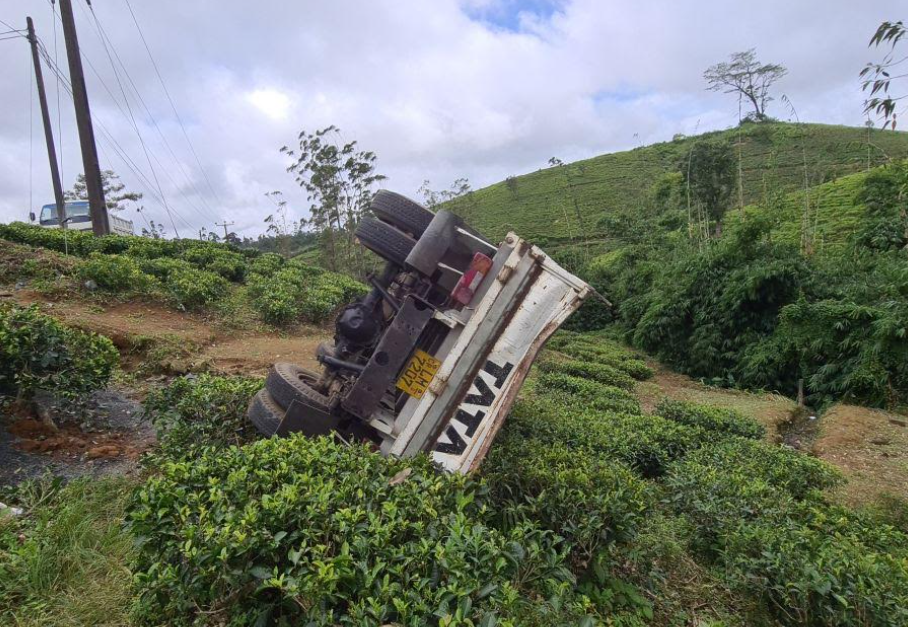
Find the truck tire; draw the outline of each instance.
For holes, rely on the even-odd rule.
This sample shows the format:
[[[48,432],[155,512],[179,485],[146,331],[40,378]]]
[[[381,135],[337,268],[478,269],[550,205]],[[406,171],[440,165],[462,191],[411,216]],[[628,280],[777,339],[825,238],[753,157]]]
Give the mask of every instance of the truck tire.
[[[398,229],[375,218],[364,217],[357,227],[355,234],[360,243],[387,261],[402,267],[410,252],[416,244],[415,240]]]
[[[380,190],[374,196],[370,207],[372,212],[381,220],[392,225],[417,239],[423,234],[435,215],[426,208],[402,195],[386,190]]]
[[[318,375],[290,363],[275,363],[269,371],[266,379],[265,388],[272,399],[285,411],[295,399],[300,399],[325,411],[329,411],[329,399],[312,387],[318,381]]]
[[[249,405],[247,412],[248,417],[258,431],[262,434],[269,437],[275,434],[284,417],[285,410],[278,405],[270,395],[266,389],[262,389],[254,396]]]

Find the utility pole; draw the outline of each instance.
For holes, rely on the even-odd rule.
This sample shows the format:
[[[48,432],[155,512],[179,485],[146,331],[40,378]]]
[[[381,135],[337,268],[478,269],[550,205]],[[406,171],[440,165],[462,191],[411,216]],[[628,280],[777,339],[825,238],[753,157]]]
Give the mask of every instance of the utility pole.
[[[49,113],[42,70],[38,48],[38,43],[32,18],[27,16],[27,37],[31,46],[38,94],[42,115],[55,200],[58,220],[61,228],[66,228],[66,217],[64,195],[61,182],[52,129],[52,125]]]
[[[205,229],[199,229],[199,239],[200,241],[204,241],[203,234],[203,230]]]
[[[77,124],[80,140],[84,171],[93,231],[96,236],[110,234],[109,218],[104,196],[103,186],[85,82],[71,0],[60,0],[60,12],[66,46]]]
[[[228,232],[227,227],[235,224],[236,223],[232,221],[230,222],[226,222],[226,221],[222,223],[215,223],[215,226],[222,226],[224,229],[224,233],[225,233],[224,237],[225,241],[225,243],[228,237]]]

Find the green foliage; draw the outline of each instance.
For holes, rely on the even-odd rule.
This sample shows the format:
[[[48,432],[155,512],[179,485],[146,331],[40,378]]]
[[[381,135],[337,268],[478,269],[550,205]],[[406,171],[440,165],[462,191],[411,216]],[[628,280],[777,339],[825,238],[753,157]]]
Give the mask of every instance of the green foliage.
[[[678,166],[689,153],[693,144],[702,141],[740,143],[745,205],[764,201],[767,187],[787,193],[804,187],[804,153],[808,154],[811,172],[825,174],[825,180],[831,180],[897,159],[908,157],[908,138],[903,134],[857,128],[812,124],[804,125],[810,132],[791,134],[794,124],[766,122],[599,156],[556,168],[545,168],[514,178],[520,193],[515,195],[504,181],[473,192],[470,198],[457,199],[443,207],[466,217],[469,223],[490,238],[501,237],[511,230],[535,242],[546,240],[545,251],[551,253],[554,245],[574,245],[586,238],[592,242],[606,241],[606,247],[611,249],[615,235],[610,225],[599,220],[605,214],[623,220],[625,212],[638,217],[629,221],[639,223],[640,212],[651,203],[653,183],[667,174],[682,172]],[[573,181],[573,195],[585,228],[581,236],[572,198],[564,190],[565,168]],[[823,215],[832,215],[847,207],[839,205]],[[682,206],[683,224],[686,229],[686,206]],[[734,149],[736,168],[738,146]]]
[[[683,175],[683,185],[689,189],[692,203],[703,208],[705,215],[713,222],[720,222],[728,206],[737,180],[736,161],[730,144],[726,141],[697,141],[690,148],[690,152],[679,160],[676,170]]]
[[[321,270],[313,271],[311,267],[301,267],[292,263],[268,276],[257,274],[251,275],[248,285],[252,304],[264,321],[276,325],[284,325],[302,321],[318,324],[324,322],[343,305],[366,293],[367,289],[364,285],[346,276]]]
[[[626,390],[634,390],[636,380],[622,370],[608,364],[588,362],[578,360],[564,361],[547,360],[540,363],[539,368],[546,373],[560,373],[577,377],[605,385],[616,387]]]
[[[548,533],[523,526],[509,533],[499,532],[482,523],[481,487],[465,476],[438,474],[426,459],[386,459],[361,446],[348,447],[330,440],[296,436],[203,453],[194,460],[168,463],[135,496],[127,523],[140,544],[134,570],[137,595],[133,616],[138,624],[192,625],[217,620],[227,624],[398,625],[493,625],[515,625],[528,606],[546,605],[532,599],[551,599],[563,609],[578,605],[569,598],[572,579]]]
[[[735,410],[676,400],[663,399],[656,408],[656,413],[661,416],[680,423],[701,427],[708,430],[759,440],[765,436],[765,428],[759,423]]]
[[[229,290],[229,283],[219,275],[209,271],[181,268],[175,268],[168,273],[165,288],[173,300],[179,307],[190,310],[199,310],[226,296]]]
[[[100,289],[113,292],[136,293],[146,293],[157,287],[158,283],[153,277],[143,272],[141,266],[132,258],[121,255],[106,255],[99,253],[91,253],[86,260],[78,265],[78,274],[82,279],[94,281]]]
[[[609,544],[630,541],[650,505],[647,486],[626,467],[612,460],[600,458],[589,451],[573,449],[561,443],[522,437],[511,431],[495,448],[483,468],[483,475],[491,488],[495,508],[505,528],[531,521],[556,532],[566,539],[572,548],[575,564],[587,563]]]
[[[148,395],[143,406],[144,415],[153,422],[156,428],[162,454],[169,458],[183,457],[196,453],[200,448],[219,447],[248,442],[256,436],[246,417],[246,411],[251,398],[262,386],[262,380],[242,377],[223,377],[203,374],[178,378],[164,388],[152,390]]]
[[[249,272],[265,276],[269,276],[280,270],[285,264],[285,259],[280,255],[276,253],[263,253],[251,261],[248,268]]]
[[[824,502],[816,490],[834,485],[839,479],[838,474],[821,463],[795,452],[744,439],[736,439],[705,447],[674,465],[665,483],[672,503],[693,525],[694,545],[699,554],[719,565],[728,581],[740,589],[753,590],[766,601],[778,620],[787,625],[908,625],[904,583],[908,581],[908,537],[872,518],[859,516]]]
[[[214,243],[206,243],[206,244],[194,247],[181,254],[183,259],[202,269],[215,273],[231,281],[238,282],[242,280],[246,271],[246,261],[243,255],[226,249],[222,246]]]
[[[121,478],[79,478],[66,484],[60,479],[43,478],[21,483],[9,494],[4,494],[3,502],[24,509],[24,515],[18,518],[0,517],[0,620],[3,624],[30,627],[49,625],[68,627],[126,624],[131,594],[129,578],[123,575],[133,552],[133,539],[122,530],[123,511],[133,487],[133,480]]]
[[[647,380],[653,376],[653,372],[637,354],[612,342],[603,343],[591,337],[575,333],[562,331],[550,340],[548,347],[582,361],[592,364],[598,364],[614,368],[637,380]]]
[[[106,384],[118,362],[119,356],[111,341],[105,337],[66,327],[53,318],[40,313],[36,306],[26,308],[14,307],[0,307],[0,396],[28,397],[37,389],[47,389],[65,397],[78,399]]]

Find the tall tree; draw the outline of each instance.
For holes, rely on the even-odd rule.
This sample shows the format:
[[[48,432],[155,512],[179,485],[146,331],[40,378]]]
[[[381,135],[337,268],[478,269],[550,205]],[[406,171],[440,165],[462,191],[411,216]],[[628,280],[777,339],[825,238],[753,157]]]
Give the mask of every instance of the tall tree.
[[[755,48],[746,51],[733,53],[730,58],[730,62],[719,63],[708,68],[703,75],[708,84],[707,90],[734,94],[750,103],[754,110],[747,117],[756,121],[763,121],[766,117],[766,105],[774,99],[768,94],[773,84],[787,74],[787,68],[778,64],[763,64],[756,59]]]
[[[298,146],[295,150],[285,146],[280,149],[293,160],[288,170],[308,194],[311,216],[307,224],[320,235],[328,264],[333,270],[344,269],[364,272],[365,264],[360,247],[353,245],[356,225],[369,206],[375,184],[387,178],[375,172],[376,154],[359,149],[356,141],[344,142],[339,128],[332,125],[312,133],[303,130],[298,137]]]
[[[130,202],[137,203],[143,198],[143,194],[126,190],[125,184],[121,182],[119,176],[112,170],[103,170],[101,174],[105,200],[108,210],[114,212],[121,211],[129,207]],[[65,193],[65,201],[77,201],[88,200],[88,193],[84,174],[79,174],[73,188]]]
[[[710,224],[714,225],[716,235],[721,235],[721,221],[730,204],[737,177],[735,156],[728,142],[698,141],[691,147],[691,153],[678,162],[678,169],[685,174],[687,190],[699,211],[701,222],[705,222],[703,230],[708,237]]]
[[[908,60],[908,56],[896,57],[895,48],[898,43],[908,32],[902,21],[896,22],[883,22],[870,40],[869,47],[877,47],[888,43],[889,49],[880,63],[868,63],[859,75],[862,80],[862,90],[869,93],[864,105],[866,114],[877,113],[882,119],[884,129],[890,126],[894,130],[897,124],[897,102],[906,98],[908,95],[894,96],[889,93],[891,81],[897,78],[904,79],[908,73],[897,73],[905,68],[898,68]]]

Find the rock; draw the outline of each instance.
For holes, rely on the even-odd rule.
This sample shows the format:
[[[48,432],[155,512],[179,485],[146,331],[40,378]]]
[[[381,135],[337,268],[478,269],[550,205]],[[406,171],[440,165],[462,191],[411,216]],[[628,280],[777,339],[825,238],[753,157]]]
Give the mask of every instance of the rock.
[[[876,445],[887,445],[891,443],[891,439],[884,437],[876,437],[878,438],[871,439],[869,443]]]
[[[0,517],[8,517],[6,516],[17,517],[23,515],[23,510],[21,508],[10,506],[0,502]]]
[[[889,419],[890,423],[897,426],[904,427],[908,426],[908,422],[907,424],[905,420]]]
[[[89,279],[84,282],[83,285],[87,290],[91,291],[95,291],[98,287],[97,283],[93,280]]]
[[[23,280],[20,280],[15,283],[15,289],[18,290],[25,289],[23,288],[27,287],[27,282]]]

